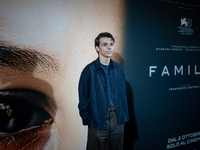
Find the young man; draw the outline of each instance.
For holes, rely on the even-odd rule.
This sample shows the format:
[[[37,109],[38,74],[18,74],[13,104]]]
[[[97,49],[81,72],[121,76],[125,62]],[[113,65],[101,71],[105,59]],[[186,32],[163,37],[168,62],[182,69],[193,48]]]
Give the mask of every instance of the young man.
[[[123,150],[123,139],[124,125],[129,119],[127,100],[126,93],[126,89],[124,73],[122,67],[111,59],[113,52],[114,44],[115,40],[113,36],[109,33],[105,32],[98,35],[95,40],[95,48],[97,52],[99,57],[94,61],[86,66],[82,72],[79,83],[79,106],[80,116],[82,117],[83,125],[88,125],[88,135],[87,150],[101,150],[104,148],[108,150],[111,149]]]

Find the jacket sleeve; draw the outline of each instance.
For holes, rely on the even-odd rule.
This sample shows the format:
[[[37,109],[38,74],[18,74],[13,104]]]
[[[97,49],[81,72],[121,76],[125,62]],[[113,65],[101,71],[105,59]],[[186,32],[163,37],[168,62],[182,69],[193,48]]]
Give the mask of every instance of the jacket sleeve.
[[[79,110],[79,113],[82,119],[83,125],[89,125],[91,124],[90,109],[90,93],[89,95],[90,87],[90,76],[89,69],[87,68],[85,68],[81,74],[81,76],[79,82],[78,90],[79,94],[79,102],[78,106]]]

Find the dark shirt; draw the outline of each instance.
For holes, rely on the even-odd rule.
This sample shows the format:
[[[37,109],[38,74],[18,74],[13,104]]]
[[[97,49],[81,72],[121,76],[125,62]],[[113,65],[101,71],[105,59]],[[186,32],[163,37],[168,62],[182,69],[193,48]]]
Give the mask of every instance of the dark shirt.
[[[100,61],[98,57],[96,60],[89,64],[83,69],[79,82],[79,102],[78,106],[80,115],[82,117],[83,125],[93,125],[95,128],[100,129],[105,129],[106,131],[106,121],[107,107],[107,103],[105,91],[105,87],[106,81],[105,74],[100,63]],[[110,72],[109,74],[110,84],[113,94],[113,102],[116,108],[116,110],[118,125],[123,124],[129,120],[128,107],[127,103],[126,90],[125,79],[123,70],[121,66],[115,62],[111,60],[110,61]]]
[[[107,103],[107,107],[114,107],[113,100],[113,93],[111,88],[109,75],[111,67],[109,66],[111,65],[105,65],[101,64],[102,67],[104,71],[105,75],[106,84],[105,85],[105,91]]]

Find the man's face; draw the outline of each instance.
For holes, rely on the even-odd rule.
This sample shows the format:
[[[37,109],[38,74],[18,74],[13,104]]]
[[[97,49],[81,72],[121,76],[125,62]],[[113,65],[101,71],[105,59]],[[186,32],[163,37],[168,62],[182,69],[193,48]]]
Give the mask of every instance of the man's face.
[[[114,47],[114,43],[111,38],[103,37],[101,39],[100,37],[100,42],[99,46],[100,47],[96,46],[96,49],[99,53],[100,57],[109,58],[112,56]]]
[[[10,117],[12,114],[12,110],[10,106],[8,104],[6,107],[8,116]]]
[[[121,46],[122,33],[120,33],[123,23],[124,5],[123,0],[103,0],[100,4],[98,0],[91,1],[89,0],[84,1],[80,0],[73,1],[69,0],[50,0],[52,1],[40,0],[35,1],[27,0],[7,0],[0,2],[0,97],[0,105],[4,103],[10,105],[13,111],[12,117],[23,124],[14,124],[19,127],[11,132],[0,129],[0,149],[20,149],[24,148],[41,149],[85,149],[87,138],[87,127],[83,126],[78,109],[78,83],[81,72],[86,65],[97,57],[97,55],[93,47],[93,40],[100,32],[105,31],[112,33],[117,40],[115,49],[120,53],[118,50]]]

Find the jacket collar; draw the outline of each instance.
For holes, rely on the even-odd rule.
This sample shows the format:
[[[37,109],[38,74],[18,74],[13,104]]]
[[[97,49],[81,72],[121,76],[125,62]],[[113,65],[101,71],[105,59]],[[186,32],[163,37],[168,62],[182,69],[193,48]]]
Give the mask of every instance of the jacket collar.
[[[99,57],[95,60],[95,65],[97,69],[97,70],[102,68]],[[111,67],[112,68],[116,67],[116,65],[112,59],[110,59],[110,63]]]

